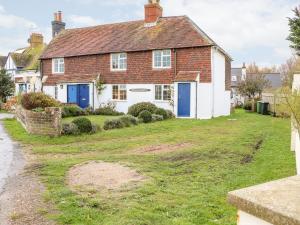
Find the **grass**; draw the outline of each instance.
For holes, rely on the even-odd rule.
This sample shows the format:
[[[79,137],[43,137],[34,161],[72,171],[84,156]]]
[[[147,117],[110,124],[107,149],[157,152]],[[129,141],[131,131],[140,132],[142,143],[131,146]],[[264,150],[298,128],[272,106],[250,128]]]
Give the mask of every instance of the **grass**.
[[[119,117],[113,116],[84,116],[87,118],[91,120],[91,122],[101,126],[105,125],[104,124],[105,120],[110,119],[114,119]],[[71,118],[67,118],[63,119],[63,122],[69,123],[67,122],[72,122],[73,119],[74,121],[74,117],[69,117]]]
[[[27,135],[23,128],[14,120],[5,120],[5,126],[13,138],[29,146],[36,157],[37,164],[36,171],[47,188],[45,200],[54,204],[59,212],[55,215],[49,215],[60,224],[85,225],[167,225],[171,224],[178,225],[236,225],[236,209],[227,204],[226,197],[229,191],[289,176],[295,175],[295,162],[294,155],[290,150],[290,122],[286,119],[276,118],[238,111],[231,116],[209,120],[172,120],[117,130],[108,131],[89,136],[52,138]],[[69,168],[76,164],[91,160],[102,160],[108,162],[118,162],[133,168],[149,178],[147,182],[135,189],[123,191],[117,195],[112,193],[108,195],[94,192],[84,195],[78,195],[74,193],[66,186],[65,178]],[[138,155],[132,150],[147,146],[165,144],[177,144],[186,143],[192,144],[186,149],[170,153],[151,155]],[[102,123],[105,117],[90,117],[94,121]]]

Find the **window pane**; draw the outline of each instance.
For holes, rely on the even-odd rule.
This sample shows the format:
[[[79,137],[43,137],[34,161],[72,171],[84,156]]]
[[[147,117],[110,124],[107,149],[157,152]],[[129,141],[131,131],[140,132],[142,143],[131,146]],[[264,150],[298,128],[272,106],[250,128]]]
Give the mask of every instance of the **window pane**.
[[[162,66],[162,61],[161,63],[162,59],[161,51],[155,51],[154,54],[154,67],[158,67],[158,68]]]
[[[163,67],[170,67],[171,63],[171,56],[163,56]]]
[[[120,100],[126,100],[127,98],[127,91],[125,90],[120,90]]]
[[[162,100],[162,86],[160,85],[155,85],[155,100]]]
[[[167,101],[171,100],[171,90],[169,85],[164,85],[163,96],[163,100]]]
[[[118,100],[118,96],[119,90],[118,85],[113,85],[112,92],[112,99],[117,100]]]

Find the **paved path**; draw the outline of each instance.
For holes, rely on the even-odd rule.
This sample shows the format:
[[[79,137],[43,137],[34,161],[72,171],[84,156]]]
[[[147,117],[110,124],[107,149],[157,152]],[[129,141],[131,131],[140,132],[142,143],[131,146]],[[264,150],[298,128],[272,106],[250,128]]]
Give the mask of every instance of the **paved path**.
[[[5,131],[1,119],[10,118],[14,117],[13,116],[12,114],[0,114],[0,194],[2,193],[4,188],[6,179],[10,176],[12,176],[19,172],[23,167],[24,165],[24,159],[22,154],[16,143],[14,143]]]

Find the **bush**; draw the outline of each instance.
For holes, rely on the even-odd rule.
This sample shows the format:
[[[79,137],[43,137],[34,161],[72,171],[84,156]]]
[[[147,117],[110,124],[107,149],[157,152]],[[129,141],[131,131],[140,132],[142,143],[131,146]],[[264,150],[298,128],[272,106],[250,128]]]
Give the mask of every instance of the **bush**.
[[[252,109],[252,102],[251,101],[247,101],[246,103],[245,101],[243,108],[246,110],[251,111]]]
[[[78,118],[73,120],[72,123],[76,124],[81,134],[82,133],[90,133],[92,130],[93,129],[91,121],[89,119],[82,117],[83,118]]]
[[[68,124],[63,124],[62,127],[62,135],[79,135],[80,133],[80,132],[77,125],[73,123],[66,123]]]
[[[165,118],[161,115],[156,114],[152,114],[152,121],[154,122],[159,121],[163,121],[164,119]]]
[[[159,115],[161,115],[162,116],[164,120],[168,119],[168,114],[165,109],[161,108],[159,108],[155,110],[154,114]]]
[[[169,119],[175,118],[175,117],[174,113],[170,110],[166,110],[168,120]]]
[[[144,111],[140,112],[139,117],[144,123],[148,123],[152,122],[152,114],[151,112],[147,110],[142,110]]]
[[[94,114],[97,115],[106,115],[117,116],[124,115],[124,113],[119,112],[115,110],[116,105],[113,103],[107,103],[107,104],[102,106],[99,108],[95,110]]]
[[[129,107],[128,111],[128,115],[129,114],[135,117],[138,117],[141,112],[145,110],[151,112],[149,113],[153,114],[157,108],[154,104],[147,102],[141,102],[143,103],[138,103]]]
[[[18,97],[13,97],[8,100],[2,105],[2,109],[6,111],[13,111],[15,110],[19,100],[18,101]]]
[[[104,123],[104,128],[103,126],[104,130],[118,129],[123,128],[124,128],[124,126],[123,122],[119,119],[115,119],[111,120],[106,120]]]
[[[124,116],[123,116],[119,118],[125,127],[130,127],[132,125],[136,125],[138,124],[138,120],[137,118],[130,115],[126,115]]]
[[[100,126],[96,124],[92,124],[92,129],[90,133],[93,134],[94,134],[101,131],[102,130]]]
[[[21,100],[21,104],[25,109],[30,110],[37,108],[43,108],[43,109],[47,107],[59,107],[60,105],[60,103],[51,97],[40,92],[38,93],[29,93],[22,95]]]
[[[82,110],[79,106],[75,105],[67,105],[62,107],[62,117],[64,118],[69,117],[73,117],[80,116],[85,114],[83,108]]]

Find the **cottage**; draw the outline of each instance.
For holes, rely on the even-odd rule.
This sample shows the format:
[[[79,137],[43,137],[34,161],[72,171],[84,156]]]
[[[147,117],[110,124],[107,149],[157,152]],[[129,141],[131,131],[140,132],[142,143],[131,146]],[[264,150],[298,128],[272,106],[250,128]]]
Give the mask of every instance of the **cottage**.
[[[7,58],[6,56],[0,56],[0,70],[4,69]]]
[[[36,33],[32,33],[29,39],[28,38],[29,46],[27,47],[18,49],[13,52],[9,52],[4,68],[12,78],[15,83],[16,96],[21,93],[41,91],[42,82],[41,81],[40,70],[39,72],[40,63],[39,58],[41,54],[45,47],[43,40],[43,35]]]
[[[65,29],[61,12],[55,14],[55,19],[52,23],[54,38],[41,56],[43,82],[43,91],[64,103],[75,103],[84,108],[89,106],[96,108],[109,102],[114,102],[118,111],[126,112],[131,105],[140,102],[151,102],[160,107],[174,111],[177,117],[206,119],[230,114],[230,105],[231,59],[229,55],[210,38],[192,21],[186,16],[163,17],[163,10],[158,1],[150,1],[145,7],[145,20],[111,24],[75,29]],[[105,88],[99,96],[97,89],[98,81],[105,83]]]

